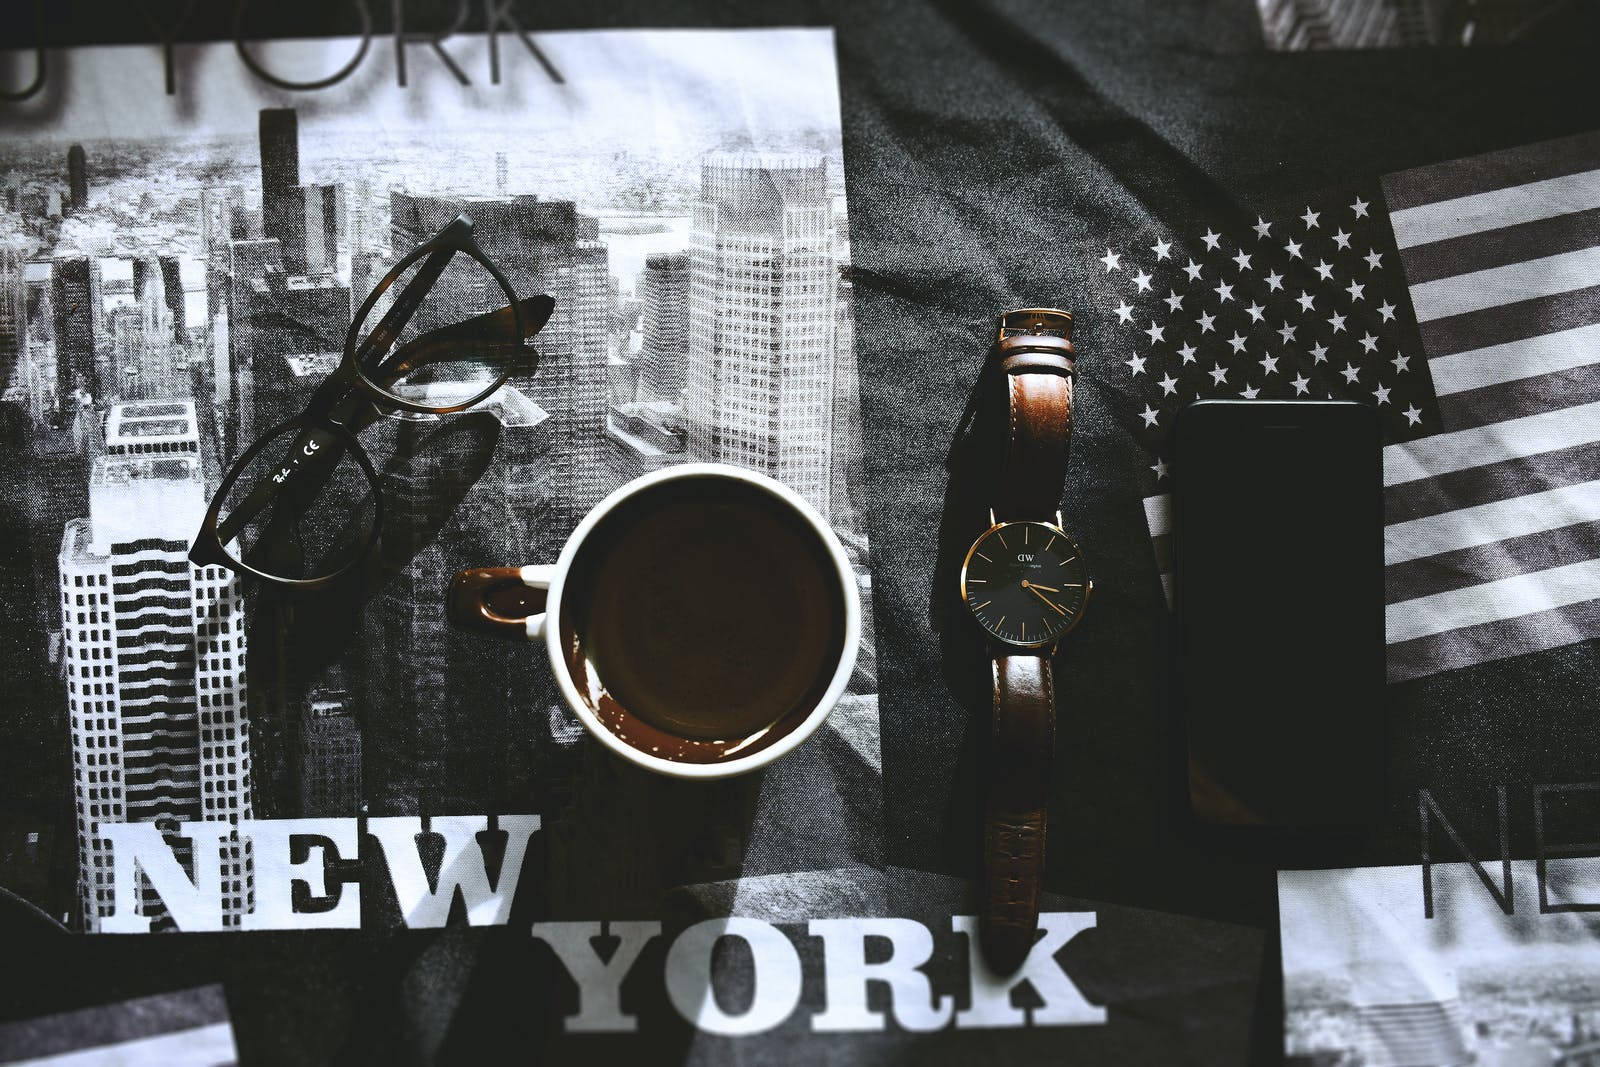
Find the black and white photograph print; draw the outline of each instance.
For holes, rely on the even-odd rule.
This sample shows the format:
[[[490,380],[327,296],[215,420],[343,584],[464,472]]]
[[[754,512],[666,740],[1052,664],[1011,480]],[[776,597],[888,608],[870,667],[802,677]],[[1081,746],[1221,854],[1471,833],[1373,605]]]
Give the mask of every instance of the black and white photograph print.
[[[670,463],[730,462],[779,479],[835,527],[853,562],[868,610],[851,688],[821,734],[752,786],[736,826],[698,824],[711,842],[671,869],[674,886],[872,861],[881,793],[875,660],[837,75],[831,30],[556,32],[492,54],[483,35],[454,35],[446,48],[464,80],[426,48],[398,72],[394,49],[373,49],[348,77],[313,92],[271,86],[241,61],[231,43],[183,45],[175,51],[178,92],[164,94],[162,49],[96,46],[50,54],[62,89],[5,109],[0,145],[0,888],[75,931],[99,932],[114,903],[113,857],[101,823],[155,823],[188,877],[194,860],[176,830],[183,821],[529,813],[543,816],[549,847],[535,861],[585,868],[584,878],[535,880],[556,908],[597,866],[583,859],[582,820],[614,819],[634,787],[587,744],[537,649],[455,632],[445,623],[444,593],[460,567],[552,562],[575,523],[621,483]],[[464,213],[478,246],[521,300],[547,294],[554,313],[532,341],[538,362],[459,415],[395,411],[360,429],[370,475],[350,464],[357,490],[318,516],[333,549],[377,539],[346,581],[295,594],[188,558],[219,481],[247,449],[300,411],[342,359],[352,321],[398,261]],[[282,79],[310,81],[347,63],[353,38],[251,43],[254,62]],[[223,926],[236,929],[254,905],[254,855],[237,837],[223,850]],[[495,311],[495,284],[451,290],[444,281],[427,298],[460,315]],[[142,882],[139,907],[156,931],[175,927],[161,895]],[[364,925],[383,925],[383,901],[364,895]]]
[[[1600,975],[1594,966],[1600,926],[1592,907],[1600,898],[1600,883],[1591,860],[1513,861],[1505,869],[1497,857],[1481,857],[1482,867],[1465,861],[1430,865],[1427,883],[1421,865],[1278,872],[1285,1007],[1285,1050],[1288,1064],[1330,1067],[1472,1064],[1489,1067],[1600,1063]]]
[[[1334,49],[1446,47],[1512,44],[1557,32],[1564,14],[1574,14],[1582,0],[1256,0],[1265,46],[1273,51],[1304,51]]]

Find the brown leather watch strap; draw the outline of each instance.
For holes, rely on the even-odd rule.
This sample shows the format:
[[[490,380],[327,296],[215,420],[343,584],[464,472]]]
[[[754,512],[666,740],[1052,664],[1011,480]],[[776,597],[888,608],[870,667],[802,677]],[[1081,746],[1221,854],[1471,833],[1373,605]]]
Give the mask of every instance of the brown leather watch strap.
[[[1071,429],[1072,380],[1069,376],[1046,373],[1007,374],[1011,429],[996,512],[1009,519],[1049,519],[1059,506],[1066,473]]]
[[[1065,481],[1071,436],[1075,351],[1070,339],[1072,318],[1064,312],[1026,311],[1003,315],[995,354],[1007,391],[1008,428],[999,489],[994,505],[997,514],[1007,521],[1050,518],[1058,509]]]
[[[984,888],[980,930],[981,948],[991,969],[1002,974],[1017,970],[1035,941],[1045,857],[1046,819],[1054,741],[1055,696],[1048,648],[1029,653],[996,652],[993,661],[993,727],[985,831]],[[1026,309],[1002,314],[994,353],[1006,392],[1006,442],[993,516],[1001,521],[1036,520],[1054,521],[1064,488],[1071,439],[1075,352],[1071,341],[1072,315],[1053,309]]]
[[[980,920],[980,942],[989,967],[999,975],[1014,972],[1026,957],[1035,938],[1044,865],[1049,784],[1054,744],[1055,699],[1051,661],[1040,654],[1001,654],[993,659],[994,702],[986,815],[983,908]]]

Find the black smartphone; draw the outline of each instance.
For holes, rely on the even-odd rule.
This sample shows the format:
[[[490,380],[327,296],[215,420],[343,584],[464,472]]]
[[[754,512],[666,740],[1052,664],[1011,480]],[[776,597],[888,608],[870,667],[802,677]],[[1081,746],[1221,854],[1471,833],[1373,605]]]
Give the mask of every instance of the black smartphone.
[[[1276,831],[1273,839],[1368,828],[1384,810],[1384,636],[1382,459],[1379,421],[1374,407],[1345,401],[1200,400],[1181,409],[1174,424],[1172,518],[1173,657],[1179,769],[1188,826]]]

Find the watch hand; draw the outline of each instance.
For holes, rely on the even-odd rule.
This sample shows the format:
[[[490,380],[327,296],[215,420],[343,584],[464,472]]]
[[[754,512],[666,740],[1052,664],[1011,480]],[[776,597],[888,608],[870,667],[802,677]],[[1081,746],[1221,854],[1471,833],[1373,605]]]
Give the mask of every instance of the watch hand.
[[[1054,592],[1059,593],[1060,590],[1052,587],[1047,586],[1034,582],[1030,582],[1028,585],[1029,588],[1044,590],[1048,592]]]
[[[1030,584],[1026,588],[1035,593],[1035,595],[1050,607],[1055,610],[1061,615],[1066,616],[1067,612],[1053,602],[1041,592],[1039,592],[1037,587]]]

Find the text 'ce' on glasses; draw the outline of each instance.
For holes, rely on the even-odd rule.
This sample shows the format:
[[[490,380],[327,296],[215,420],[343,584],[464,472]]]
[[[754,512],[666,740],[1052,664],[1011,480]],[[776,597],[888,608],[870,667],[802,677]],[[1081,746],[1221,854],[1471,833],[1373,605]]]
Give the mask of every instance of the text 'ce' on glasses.
[[[378,475],[355,435],[386,413],[397,410],[436,415],[462,411],[487,399],[513,375],[528,376],[537,368],[537,353],[527,343],[549,320],[555,301],[546,294],[520,301],[505,277],[476,245],[471,218],[463,213],[393,267],[360,306],[348,331],[340,365],[319,385],[301,414],[270,429],[241,454],[221,480],[188,556],[197,565],[216,565],[281,586],[310,589],[327,585],[359,563],[376,543],[383,518]]]

